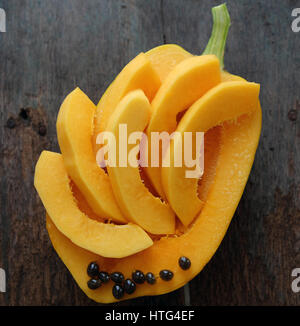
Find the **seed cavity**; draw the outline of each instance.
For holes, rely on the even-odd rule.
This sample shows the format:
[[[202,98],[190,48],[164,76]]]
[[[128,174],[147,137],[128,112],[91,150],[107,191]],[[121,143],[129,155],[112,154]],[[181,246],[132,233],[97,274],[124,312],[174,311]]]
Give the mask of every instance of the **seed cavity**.
[[[136,290],[137,284],[142,284],[146,282],[152,285],[156,283],[157,277],[152,272],[148,272],[145,274],[140,270],[135,270],[132,274],[132,278],[125,279],[123,273],[117,271],[110,274],[108,272],[101,270],[97,262],[91,262],[87,268],[87,273],[91,278],[87,283],[88,287],[93,290],[98,289],[102,284],[107,283],[111,280],[115,283],[112,287],[112,292],[113,296],[117,299],[121,299],[125,293],[130,294],[134,293]],[[162,280],[167,281],[173,280],[174,273],[168,269],[160,270],[159,276]],[[188,269],[191,265],[190,261],[187,257],[181,256],[178,261],[179,264],[182,269]]]

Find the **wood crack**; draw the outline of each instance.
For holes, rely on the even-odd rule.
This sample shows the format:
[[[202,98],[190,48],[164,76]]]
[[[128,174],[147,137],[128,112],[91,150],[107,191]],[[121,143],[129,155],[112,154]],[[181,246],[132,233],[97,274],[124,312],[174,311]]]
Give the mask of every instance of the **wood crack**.
[[[164,10],[164,0],[160,0],[160,13],[161,17],[162,31],[163,44],[167,44],[167,41],[165,31],[165,27]]]

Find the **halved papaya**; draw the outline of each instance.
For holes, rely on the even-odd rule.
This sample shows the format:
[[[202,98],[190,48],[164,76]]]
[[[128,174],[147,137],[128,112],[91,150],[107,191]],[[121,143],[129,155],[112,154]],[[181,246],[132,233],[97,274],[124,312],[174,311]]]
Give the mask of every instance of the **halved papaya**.
[[[127,219],[137,224],[147,231],[153,234],[172,234],[175,230],[175,215],[168,205],[156,197],[151,194],[141,178],[137,158],[136,152],[130,162],[125,162],[124,168],[118,164],[112,166],[108,165],[107,168],[113,191]],[[116,138],[116,147],[120,149],[121,136],[119,132],[119,125],[126,126],[128,136],[138,132],[143,132],[149,122],[151,111],[151,107],[149,101],[145,95],[140,89],[129,93],[123,98],[117,106],[109,121],[106,131],[112,133]],[[134,144],[127,144],[126,157],[129,157],[129,153],[138,145]],[[116,161],[119,162],[119,154],[117,150]]]
[[[157,277],[162,269],[170,269],[174,274],[173,280],[166,282],[158,277],[155,285],[146,284],[138,285],[136,291],[130,295],[125,294],[123,300],[141,296],[163,294],[181,287],[199,273],[212,257],[223,239],[242,194],[249,175],[254,158],[259,139],[261,124],[261,110],[259,106],[252,114],[239,117],[237,121],[225,122],[222,126],[220,152],[216,160],[215,156],[209,164],[216,167],[215,176],[208,186],[210,190],[207,195],[206,202],[200,215],[183,235],[174,237],[168,236],[154,242],[153,246],[136,254],[120,259],[110,259],[95,255],[75,245],[60,232],[48,218],[47,225],[50,238],[56,251],[69,270],[80,287],[90,298],[98,302],[107,303],[118,301],[112,296],[112,282],[104,284],[97,290],[90,290],[87,285],[89,278],[86,272],[86,268],[91,261],[97,261],[102,270],[109,272],[119,271],[123,273],[126,278],[130,278],[133,271],[138,269],[144,272],[153,272]],[[179,267],[177,259],[181,256],[187,256],[191,261],[191,268],[184,271]]]
[[[80,190],[95,213],[105,219],[110,219],[116,222],[123,223],[128,223],[118,206],[113,194],[110,182],[108,177],[104,170],[97,165],[96,156],[93,150],[92,139],[94,118],[96,107],[88,97],[78,87],[69,94],[61,105],[57,119],[57,135],[65,166],[68,174]]]
[[[138,269],[144,272],[151,272],[158,278],[154,285],[147,284],[137,285],[136,291],[130,295],[125,294],[123,300],[140,296],[162,294],[176,289],[182,286],[199,273],[211,258],[222,241],[242,194],[249,175],[254,158],[259,139],[261,127],[261,110],[259,105],[252,113],[243,115],[232,121],[228,121],[207,131],[209,143],[212,149],[206,157],[205,162],[210,168],[205,170],[199,186],[200,197],[205,203],[201,212],[189,226],[184,228],[182,233],[152,239],[154,243],[151,247],[130,256],[118,259],[107,258],[92,253],[78,246],[71,241],[55,226],[50,217],[47,217],[47,227],[49,235],[55,249],[72,274],[78,284],[89,297],[98,302],[107,303],[117,301],[112,294],[112,282],[104,284],[97,290],[88,289],[87,282],[89,278],[85,269],[92,260],[98,262],[102,270],[109,273],[117,271],[122,272],[126,278],[131,277],[133,271]],[[191,261],[191,267],[187,270],[183,270],[179,267],[178,260],[179,256],[187,256]],[[161,269],[170,269],[174,274],[173,279],[167,282],[158,276]],[[227,81],[231,78],[229,74],[222,73],[222,81]],[[224,53],[224,43],[221,37],[222,44],[220,53]],[[167,78],[171,74],[167,72],[161,79]],[[217,23],[218,28],[222,28],[222,23]],[[225,4],[217,8],[224,10]],[[172,58],[166,62],[172,62]],[[159,69],[154,69],[159,73]],[[85,205],[77,205],[81,207]]]
[[[210,90],[201,98],[191,106],[181,120],[176,130],[181,137],[176,137],[172,139],[164,158],[170,159],[170,167],[161,169],[161,177],[163,188],[169,203],[183,224],[187,226],[196,216],[199,212],[204,203],[199,199],[197,190],[198,178],[187,178],[186,175],[187,168],[184,164],[180,167],[174,166],[174,153],[183,146],[180,139],[183,139],[185,133],[189,132],[194,135],[197,132],[205,132],[215,126],[220,125],[226,121],[235,119],[239,116],[254,111],[258,107],[260,85],[242,81],[228,81],[218,85]]]
[[[105,257],[109,257],[118,258],[128,256],[145,249],[153,244],[151,239],[144,230],[135,224],[117,225],[99,222],[86,216],[78,207],[73,195],[70,185],[70,181],[65,168],[63,159],[60,154],[47,151],[43,151],[36,165],[34,183],[36,189],[43,203],[46,210],[58,229],[75,244],[80,247]]]

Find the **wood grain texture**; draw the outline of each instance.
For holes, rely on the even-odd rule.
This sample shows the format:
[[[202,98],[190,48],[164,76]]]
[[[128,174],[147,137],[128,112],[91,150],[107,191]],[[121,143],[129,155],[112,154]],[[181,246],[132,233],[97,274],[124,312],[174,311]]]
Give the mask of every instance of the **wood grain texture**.
[[[0,305],[97,305],[82,293],[52,248],[45,227],[44,209],[33,186],[34,166],[42,149],[58,151],[55,126],[57,113],[62,100],[77,85],[96,103],[105,89],[125,64],[137,54],[165,42],[179,44],[193,53],[201,53],[208,39],[211,28],[210,8],[222,1],[200,0],[50,0],[1,0],[0,5],[7,14],[7,33],[0,33],[0,201],[0,266],[7,271],[7,293],[0,293]],[[300,75],[300,35],[291,31],[291,12],[298,1],[228,0],[227,4],[232,18],[232,22],[225,59],[226,70],[262,84],[263,131],[254,166],[244,194],[228,232],[217,253],[206,267],[189,285],[190,299],[185,298],[183,289],[161,296],[136,299],[121,304],[126,305],[184,304],[189,301],[191,305],[300,305],[300,295],[291,292],[291,269],[300,266],[300,188],[299,184],[300,140]]]

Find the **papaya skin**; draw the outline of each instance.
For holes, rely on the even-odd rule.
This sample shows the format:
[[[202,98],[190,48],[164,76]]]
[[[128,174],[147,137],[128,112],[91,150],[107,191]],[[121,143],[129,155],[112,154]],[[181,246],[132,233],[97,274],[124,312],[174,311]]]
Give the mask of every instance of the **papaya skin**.
[[[66,169],[71,178],[80,190],[95,213],[99,216],[105,219],[110,219],[118,223],[128,223],[124,217],[115,200],[109,179],[106,173],[97,164],[93,149],[92,138],[94,118],[96,107],[87,96],[78,87],[65,98],[60,108],[57,120],[57,136]]]
[[[127,167],[119,167],[119,158],[117,154],[117,164],[115,167],[107,166],[109,177],[115,197],[118,199],[118,202],[127,219],[137,224],[147,231],[153,234],[171,234],[175,232],[175,215],[168,205],[156,197],[151,194],[144,184],[140,176],[138,164],[136,158],[134,163],[136,167],[127,164]],[[128,136],[134,132],[143,132],[149,122],[151,111],[150,103],[144,93],[140,89],[129,93],[123,98],[117,106],[109,121],[106,131],[110,132],[116,136],[116,148],[119,148],[120,139],[119,138],[119,124],[126,124]],[[127,144],[127,158],[129,153],[136,145],[134,144]]]
[[[152,114],[151,119],[147,128],[148,144],[149,149],[148,154],[149,163],[145,170],[155,189],[160,196],[165,199],[165,196],[161,182],[161,168],[151,166],[151,134],[154,132],[166,132],[170,134],[176,129],[177,125],[176,119],[178,114],[186,109],[211,88],[215,86],[221,82],[221,73],[218,59],[213,55],[205,56],[193,56],[181,62],[169,73],[156,94],[151,104],[152,108]]]
[[[209,187],[210,189],[207,196],[206,202],[199,216],[190,227],[186,233],[178,237],[164,237],[157,241],[149,248],[131,256],[120,259],[108,259],[93,254],[75,245],[60,232],[53,224],[50,218],[47,219],[47,227],[50,238],[56,251],[71,273],[81,289],[92,299],[97,302],[108,303],[119,301],[112,296],[112,283],[103,284],[99,290],[90,290],[87,286],[88,277],[86,273],[86,268],[91,261],[97,261],[103,270],[110,272],[118,270],[124,274],[125,278],[130,277],[133,270],[139,269],[145,272],[152,271],[157,277],[160,270],[167,268],[174,272],[174,278],[168,282],[163,281],[158,277],[155,285],[144,284],[137,287],[136,291],[130,295],[125,294],[122,300],[143,296],[164,294],[179,288],[185,284],[199,273],[212,257],[223,239],[241,197],[251,169],[259,139],[261,126],[261,110],[259,106],[253,113],[239,117],[236,122],[226,122],[222,125],[220,153],[217,160],[208,163],[216,167],[215,176]],[[187,256],[192,262],[190,270],[182,271],[178,264],[179,256]]]
[[[139,227],[133,224],[117,225],[99,222],[86,216],[78,207],[72,192],[69,178],[67,174],[61,154],[51,152],[47,151],[43,151],[37,163],[35,171],[34,185],[43,203],[46,210],[58,229],[75,244],[80,247],[105,257],[121,258],[135,253],[152,245],[153,243],[149,236]]]
[[[259,91],[260,87],[258,84],[241,81],[228,81],[218,85],[210,90],[190,107],[180,122],[176,130],[183,138],[184,133],[189,132],[194,134],[197,132],[205,132],[215,126],[220,125],[226,121],[235,119],[239,116],[245,114],[249,114],[257,108],[259,99]],[[179,167],[174,167],[174,152],[183,145],[175,137],[171,142],[165,156],[171,158],[171,163],[170,167],[161,169],[161,175],[163,187],[169,203],[182,223],[186,226],[197,216],[204,203],[199,199],[197,191],[198,183],[198,178],[186,178],[186,172],[187,168],[185,166]]]

